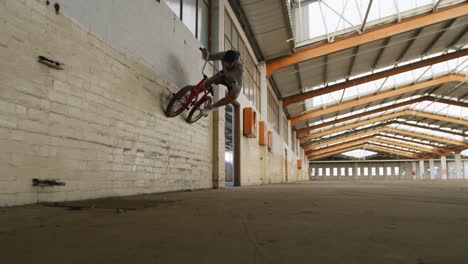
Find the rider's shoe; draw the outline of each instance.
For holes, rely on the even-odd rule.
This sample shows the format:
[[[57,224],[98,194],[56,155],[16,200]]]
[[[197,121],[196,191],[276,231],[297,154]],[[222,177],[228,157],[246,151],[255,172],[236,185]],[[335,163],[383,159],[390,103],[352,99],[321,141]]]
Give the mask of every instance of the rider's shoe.
[[[206,117],[208,116],[211,111],[211,109],[206,108],[202,110],[202,115]]]
[[[207,117],[212,110],[213,108],[213,105],[211,104],[207,105],[202,111],[202,115],[206,117],[206,115]]]

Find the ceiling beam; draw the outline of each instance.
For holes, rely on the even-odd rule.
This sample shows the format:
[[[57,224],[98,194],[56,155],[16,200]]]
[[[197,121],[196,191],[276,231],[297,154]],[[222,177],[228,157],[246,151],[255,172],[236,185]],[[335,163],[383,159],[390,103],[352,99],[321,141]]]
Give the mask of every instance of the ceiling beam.
[[[343,38],[337,41],[308,48],[286,57],[274,60],[267,63],[267,76],[271,76],[273,72],[286,67],[315,58],[368,43],[386,38],[392,36],[449,20],[466,15],[468,14],[468,4],[464,3],[456,6],[432,13],[408,19],[404,21],[388,25],[357,35]]]
[[[316,155],[320,154],[355,144],[369,142],[374,141],[378,141],[385,144],[398,146],[438,155],[441,156],[448,152],[456,151],[457,150],[446,148],[441,148],[433,145],[425,144],[410,139],[393,137],[385,134],[380,134],[380,131],[384,131],[381,129],[375,133],[368,135],[370,136],[352,137],[350,138],[353,140],[349,140],[345,142],[341,141],[335,142],[337,144],[330,145],[329,143],[326,147],[318,148],[318,147],[308,150],[304,149],[306,155],[313,154],[311,155]],[[431,148],[416,146],[418,145],[405,144],[401,142],[405,142],[422,145],[427,145]],[[383,139],[385,138],[392,139],[391,141]],[[342,140],[346,140],[346,138]]]
[[[426,153],[421,153],[411,149],[402,149],[399,147],[393,145],[389,146],[376,140],[368,143],[370,147],[372,145],[400,152],[402,152],[409,155],[416,155],[420,156],[425,155],[429,155]]]
[[[306,154],[308,156],[315,156],[340,149],[352,146],[357,144],[361,144],[369,142],[371,138],[372,139],[376,137],[376,135],[371,135],[369,136],[363,137],[338,144],[332,146],[326,147],[320,149],[312,150],[307,151]]]
[[[395,123],[395,120],[392,120],[384,122],[362,128],[353,129],[340,134],[324,137],[306,142],[300,145],[303,147],[303,148],[323,143],[329,142],[334,140],[341,139],[344,137],[348,137],[354,135],[359,135],[367,132],[374,131],[378,129],[387,127],[390,125]]]
[[[312,148],[312,149],[319,148],[316,146],[324,146],[329,145],[335,143],[339,143],[346,139],[367,135],[374,133],[378,133],[384,131],[385,135],[391,134],[393,132],[386,132],[382,129],[389,128],[390,125],[395,124],[401,124],[402,122],[395,120],[387,121],[363,128],[359,128],[350,130],[340,134],[332,136],[324,137],[306,142],[300,145],[301,147],[309,149]],[[421,144],[439,148],[444,148],[441,146],[442,142],[430,140],[425,140],[428,142],[418,142]],[[412,123],[409,122],[404,124],[409,127],[420,127]],[[458,134],[451,132],[443,131],[449,134],[458,135]],[[462,136],[466,137],[466,133]]]
[[[444,153],[428,149],[420,148],[410,145],[406,145],[398,142],[394,142],[383,139],[381,139],[382,135],[372,135],[374,136],[369,136],[346,142],[342,144],[338,144],[333,146],[324,148],[317,150],[313,150],[306,153],[308,157],[313,157],[327,153],[345,148],[359,144],[371,143],[374,142],[389,145],[388,148],[392,148],[396,146],[409,149],[408,150],[414,152],[411,154],[422,154],[414,151],[418,151],[431,154],[436,154],[442,156],[444,155]],[[404,149],[400,151],[405,151]]]
[[[362,137],[366,137],[370,136],[371,137],[376,135],[383,131],[384,131],[385,128],[378,128],[378,129],[367,131],[360,133],[349,135],[348,136],[335,139],[328,141],[310,145],[304,148],[304,151],[307,152],[312,150],[319,149],[324,147],[341,143],[347,140],[353,140],[358,139]]]
[[[401,138],[394,136],[392,136],[384,132],[385,133],[380,133],[380,136],[390,139],[406,142],[415,144],[418,146],[426,146],[435,151],[439,154],[445,154],[446,152],[453,151],[454,149],[446,147],[443,147],[439,145],[434,145],[434,143],[429,143],[415,140],[407,138]],[[440,143],[435,143],[438,144]]]
[[[390,145],[397,146],[410,149],[415,150],[422,152],[425,152],[431,154],[436,154],[442,156],[445,154],[436,150],[432,150],[427,148],[420,147],[409,144],[405,144],[400,142],[397,142],[392,140],[388,140],[380,138],[379,138],[375,141],[385,144]]]
[[[458,136],[465,136],[467,135],[462,133],[464,132],[458,132],[451,130],[447,130],[439,128],[444,126],[437,126],[439,127],[429,126],[431,124],[425,123],[421,122],[423,121],[418,121],[418,123],[416,124],[412,122],[407,122],[411,120],[396,120],[392,123],[397,124],[399,124],[407,126],[415,127],[430,130],[445,133]]]
[[[416,116],[425,118],[429,119],[433,119],[445,122],[463,125],[464,126],[468,126],[468,121],[463,119],[456,118],[445,116],[432,114],[423,112],[415,111],[414,112],[412,111]]]
[[[410,120],[394,120],[392,121],[387,123],[386,125],[393,124],[399,124],[407,126],[420,128],[444,133],[459,136],[466,137],[467,135],[461,132],[450,131],[438,128],[439,127],[431,127],[413,123],[408,122],[406,122]],[[300,139],[300,138],[301,137],[297,138]],[[448,122],[451,123],[453,122]],[[340,140],[342,139],[337,139]]]
[[[442,103],[450,105],[454,105],[468,108],[468,104],[467,103],[439,98],[432,96],[423,96],[418,98],[383,107],[361,113],[338,119],[320,124],[311,126],[304,128],[296,130],[298,138],[302,134],[307,132],[329,126],[351,120],[363,117],[382,112],[413,104],[418,103],[424,101],[430,101]]]
[[[327,114],[340,111],[354,107],[377,101],[392,97],[401,95],[417,91],[438,85],[451,82],[465,82],[465,77],[461,75],[455,74],[451,74],[444,76],[438,78],[406,86],[396,89],[365,97],[361,98],[358,100],[353,99],[339,105],[332,106],[325,109],[319,110],[313,110],[306,113],[302,115],[291,118],[291,127],[298,123],[304,121]]]
[[[343,133],[331,136],[328,136],[309,141],[302,144],[300,146],[308,150],[309,149],[314,149],[336,143],[339,143],[346,139],[354,138],[358,137],[377,133],[384,132],[386,136],[394,133],[392,132],[385,131],[386,128],[390,128],[389,126],[393,124],[401,124],[402,122],[396,119],[383,122],[363,128],[352,129]],[[428,142],[416,141],[421,144],[442,149],[446,147],[440,145],[448,144],[438,141],[424,139]],[[404,124],[409,127],[420,127],[412,123],[409,122]],[[447,131],[443,132],[450,134],[457,135],[459,134]],[[468,148],[462,146],[458,148]],[[407,135],[404,137],[413,137]],[[463,134],[464,138],[467,134]]]
[[[373,81],[384,78],[394,75],[439,63],[468,55],[468,49],[461,50],[432,58],[431,58],[401,66],[388,70],[372,74],[362,77],[354,79],[341,83],[310,91],[299,94],[286,97],[282,98],[283,102],[283,108],[285,108],[289,105],[294,103],[301,102],[314,97],[333,92],[355,86]]]
[[[365,143],[363,144],[358,144],[351,146],[339,149],[318,155],[314,156],[315,155],[308,155],[308,157],[309,161],[314,160],[316,160],[342,153],[354,150],[363,148],[375,150],[381,152],[399,155],[402,156],[412,158],[421,158],[421,156],[416,154],[404,152],[404,151],[397,150],[393,148],[375,145],[371,143]]]
[[[311,134],[301,138],[299,138],[300,143],[303,143],[312,139],[314,139],[322,137],[327,135],[336,133],[367,125],[379,122],[381,122],[393,119],[404,115],[408,115],[411,114],[411,111],[407,110],[399,112],[389,114],[377,117],[362,121],[334,128],[324,131],[316,133]]]
[[[368,149],[382,152],[394,154],[398,155],[417,159],[421,157],[420,155],[415,154],[411,154],[391,148],[382,146],[375,145],[373,144],[368,144],[370,145],[366,148]]]
[[[399,129],[389,128],[385,128],[384,132],[388,132],[394,134],[398,134],[427,140],[432,141],[438,142],[446,144],[453,145],[462,146],[460,147],[468,148],[468,144],[460,141],[452,140],[444,138],[418,133],[408,131]]]
[[[315,160],[331,156],[337,154],[358,149],[363,148],[367,145],[365,144],[360,144],[356,145],[341,149],[326,153],[324,153],[324,154],[312,157],[313,156],[308,156],[309,161],[314,160]]]
[[[334,145],[339,144],[346,141],[347,142],[351,140],[357,140],[363,137],[380,135],[384,136],[388,138],[415,143],[420,145],[424,145],[441,150],[442,151],[449,152],[453,150],[445,147],[440,146],[439,144],[448,143],[445,141],[441,143],[440,140],[433,140],[433,138],[428,138],[423,134],[417,133],[405,134],[402,136],[421,139],[422,138],[430,143],[428,143],[407,138],[401,138],[394,136],[398,134],[399,129],[393,129],[386,127],[380,127],[376,129],[364,130],[358,133],[353,133],[345,136],[335,138],[331,140],[311,144],[305,147],[303,151],[308,152],[320,149],[325,147]],[[402,131],[401,134],[405,133],[405,131]],[[447,142],[452,144],[454,142]]]
[[[407,138],[401,138],[394,136],[392,136],[388,134],[380,134],[383,136],[387,138],[397,140],[410,142],[415,144],[428,146],[434,148],[442,150],[449,150],[447,149],[437,145],[434,145],[434,143],[428,143]]]
[[[419,111],[407,110],[402,111],[385,115],[354,123],[334,128],[324,131],[308,135],[299,139],[300,143],[303,143],[312,139],[320,138],[320,137],[332,134],[366,125],[389,120],[403,116],[407,115],[428,118],[442,121],[464,125],[468,126],[468,121],[466,120],[450,117],[432,114],[421,112]]]

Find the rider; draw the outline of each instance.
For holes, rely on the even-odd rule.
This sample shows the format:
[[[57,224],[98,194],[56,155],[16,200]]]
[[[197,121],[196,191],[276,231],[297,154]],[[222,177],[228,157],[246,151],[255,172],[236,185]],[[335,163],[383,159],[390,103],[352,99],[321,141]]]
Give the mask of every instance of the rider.
[[[244,68],[243,64],[240,61],[240,53],[236,51],[232,50],[228,50],[228,51],[210,54],[206,48],[201,49],[203,59],[213,61],[218,60],[222,60],[223,70],[219,72],[210,78],[205,81],[205,85],[208,89],[212,84],[222,84],[226,86],[228,90],[228,95],[217,102],[213,104],[207,106],[203,111],[203,115],[207,116],[209,112],[215,108],[223,106],[231,103],[235,101],[241,92]]]

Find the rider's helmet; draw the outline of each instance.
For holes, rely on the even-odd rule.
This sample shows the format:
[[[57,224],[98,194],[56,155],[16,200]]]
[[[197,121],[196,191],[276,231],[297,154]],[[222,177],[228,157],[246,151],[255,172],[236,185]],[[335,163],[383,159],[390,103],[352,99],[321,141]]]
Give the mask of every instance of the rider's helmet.
[[[222,61],[226,62],[231,63],[235,61],[239,60],[240,54],[238,51],[231,50],[227,50],[225,54],[222,59]]]

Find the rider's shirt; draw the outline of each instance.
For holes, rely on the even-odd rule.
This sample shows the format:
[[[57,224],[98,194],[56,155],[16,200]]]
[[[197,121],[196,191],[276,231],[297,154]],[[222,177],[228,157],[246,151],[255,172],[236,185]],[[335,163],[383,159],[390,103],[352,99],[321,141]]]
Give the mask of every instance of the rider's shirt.
[[[223,72],[225,76],[229,79],[234,79],[235,81],[236,82],[231,82],[227,80],[231,85],[233,90],[240,91],[241,91],[243,78],[244,68],[244,66],[238,59],[236,63],[231,69],[227,69],[223,67]],[[220,52],[218,53],[210,54],[208,60],[213,61],[218,60],[222,60],[226,52]]]

